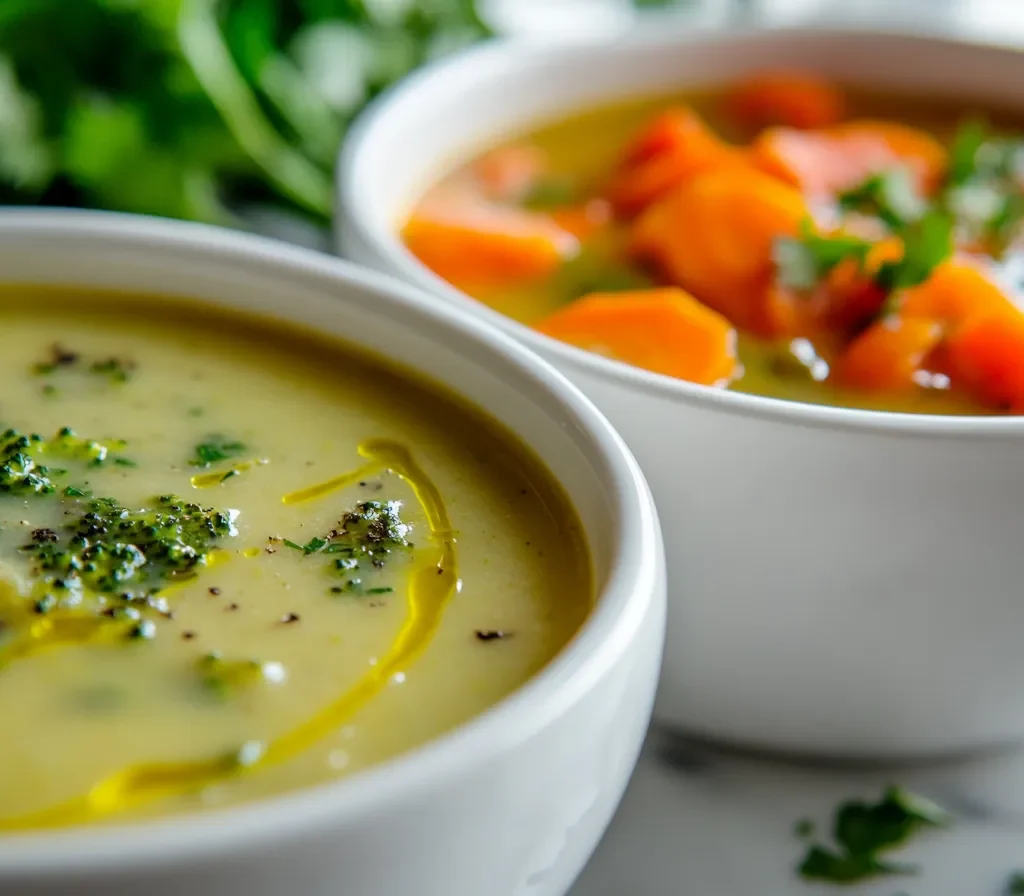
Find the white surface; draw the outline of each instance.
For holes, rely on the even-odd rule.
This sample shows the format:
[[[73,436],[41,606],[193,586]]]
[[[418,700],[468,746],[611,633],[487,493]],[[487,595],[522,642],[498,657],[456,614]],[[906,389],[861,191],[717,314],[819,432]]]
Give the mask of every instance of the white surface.
[[[513,41],[468,52],[418,74],[384,96],[349,136],[339,164],[339,245],[347,256],[429,288],[444,302],[499,325],[553,361],[591,396],[623,434],[643,466],[659,506],[669,557],[670,607],[665,669],[656,712],[662,720],[715,737],[784,749],[848,755],[914,755],[952,751],[1024,737],[1024,652],[1018,647],[1024,628],[1024,556],[1018,534],[1024,526],[1024,479],[1019,474],[1024,418],[947,418],[869,413],[780,402],[696,386],[638,370],[551,340],[472,301],[420,266],[398,241],[395,226],[423,186],[460,159],[538,121],[602,100],[718,81],[768,67],[807,67],[852,83],[949,92],[1020,105],[1024,54],[979,43],[869,31],[696,32],[692,31],[565,47]]]
[[[948,763],[855,771],[800,768],[764,760],[721,755],[701,748],[674,747],[656,732],[648,743],[622,805],[600,849],[569,896],[897,896],[1005,896],[1005,883],[1012,872],[1024,869],[1024,754],[1016,753]],[[876,800],[889,783],[904,786],[936,801],[955,816],[951,828],[913,837],[906,848],[890,857],[920,867],[919,875],[887,878],[851,887],[810,885],[793,873],[807,846],[794,836],[794,823],[807,817],[816,822],[819,837],[827,838],[835,807],[850,799]],[[675,766],[662,757],[676,753]]]
[[[579,511],[594,556],[600,601],[578,636],[549,667],[496,708],[452,733],[410,754],[335,783],[231,809],[134,824],[0,838],[0,893],[21,896],[278,896],[282,894],[376,896],[561,896],[596,844],[625,787],[649,717],[664,631],[664,562],[654,508],[639,469],[607,422],[563,378],[507,338],[452,310],[424,301],[414,290],[322,255],[227,231],[154,219],[57,211],[0,212],[0,267],[9,282],[59,283],[194,296],[215,305],[242,308],[318,328],[418,370],[482,407],[527,441],[561,481]],[[289,408],[281,408],[279,423],[287,426]]]

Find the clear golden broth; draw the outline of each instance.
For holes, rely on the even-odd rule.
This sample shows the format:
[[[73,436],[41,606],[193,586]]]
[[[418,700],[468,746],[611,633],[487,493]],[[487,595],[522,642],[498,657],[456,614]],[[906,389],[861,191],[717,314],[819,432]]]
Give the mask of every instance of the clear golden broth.
[[[69,468],[59,484],[73,483],[131,506],[152,506],[153,496],[171,492],[206,506],[239,510],[236,536],[222,539],[217,563],[165,592],[173,620],[153,613],[154,639],[57,644],[16,657],[15,646],[24,641],[11,582],[30,589],[30,561],[20,549],[37,527],[61,528],[73,497],[0,495],[0,561],[7,592],[0,600],[0,716],[0,830],[92,822],[229,804],[329,780],[420,745],[486,709],[532,676],[567,643],[590,610],[593,587],[586,548],[569,502],[538,461],[507,432],[437,390],[310,332],[183,302],[8,288],[0,295],[0,326],[4,330],[0,423],[47,437],[67,425],[86,438],[126,440],[123,454],[138,466],[51,464]],[[343,513],[363,500],[400,500],[414,549],[363,576],[378,594],[331,593],[344,579],[324,554],[305,555],[271,539],[286,538],[300,544],[335,527]],[[405,449],[437,492],[455,536],[435,536],[410,482],[382,469],[359,474],[349,486],[306,501],[283,503],[282,497],[365,465],[358,449],[369,440],[390,440]],[[200,659],[215,650],[226,659],[281,663],[284,682],[256,681],[223,698],[204,684]],[[245,443],[243,461],[264,460],[211,487],[194,488],[189,480],[207,472],[188,464],[196,446],[215,432]],[[414,633],[421,643],[395,659],[395,642],[406,632],[415,589],[439,611],[436,630]],[[219,761],[252,741],[269,748],[255,766],[191,778],[183,771]],[[78,367],[40,376],[31,371],[56,342],[82,355]],[[83,369],[89,360],[129,357],[137,366],[127,383],[116,383]],[[112,776],[155,763],[174,763],[168,786],[149,787]],[[340,707],[314,732],[307,726],[330,706]],[[512,636],[483,642],[476,631],[500,630]],[[384,665],[384,679],[373,684],[374,668]]]

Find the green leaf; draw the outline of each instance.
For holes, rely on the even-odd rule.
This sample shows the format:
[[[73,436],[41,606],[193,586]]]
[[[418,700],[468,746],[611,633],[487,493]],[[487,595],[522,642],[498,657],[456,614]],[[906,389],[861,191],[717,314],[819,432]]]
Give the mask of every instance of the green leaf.
[[[988,138],[989,132],[987,124],[981,120],[974,119],[966,122],[960,126],[953,139],[949,152],[948,183],[953,186],[962,185],[976,173],[976,164],[979,151]]]
[[[190,465],[200,467],[208,467],[221,461],[237,457],[244,453],[247,449],[244,443],[217,435],[211,435],[203,442],[195,445],[193,458],[189,461]]]
[[[899,260],[882,263],[875,278],[879,286],[889,292],[918,285],[928,279],[935,267],[951,256],[954,246],[953,239],[954,221],[946,211],[932,209],[920,221],[901,229],[898,234],[903,241],[904,249],[903,256]]]
[[[798,290],[809,290],[819,283],[827,274],[842,262],[852,259],[862,266],[871,247],[870,243],[859,238],[844,234],[821,234],[815,231],[813,223],[809,218],[802,221],[800,237],[782,237],[776,240],[773,249],[773,258],[781,285]]]
[[[877,217],[890,227],[895,229],[920,220],[927,210],[927,204],[917,189],[910,171],[902,167],[873,175],[856,187],[841,194],[839,200],[842,208]]]
[[[1018,871],[1012,874],[1009,879],[1006,886],[1005,891],[1006,896],[1024,896],[1024,872]]]
[[[797,870],[803,878],[838,883],[851,883],[886,875],[915,873],[915,868],[883,860],[882,855],[907,841],[911,836],[922,829],[944,826],[950,823],[950,815],[930,800],[897,787],[888,787],[877,804],[854,801],[844,803],[837,808],[833,825],[833,837],[837,848],[830,848],[817,843],[810,846]]]
[[[798,873],[807,880],[817,880],[831,883],[844,884],[859,882],[882,876],[914,873],[914,869],[884,861],[871,854],[843,855],[818,846],[813,846],[808,852],[798,869]]]

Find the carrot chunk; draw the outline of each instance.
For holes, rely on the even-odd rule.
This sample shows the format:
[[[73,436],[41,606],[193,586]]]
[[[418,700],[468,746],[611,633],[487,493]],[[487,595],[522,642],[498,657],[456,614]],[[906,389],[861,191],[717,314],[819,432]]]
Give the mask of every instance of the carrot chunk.
[[[1015,310],[1014,304],[999,286],[976,264],[964,258],[956,258],[944,262],[935,268],[930,277],[920,285],[904,290],[900,296],[900,314],[904,317],[926,318],[939,321],[947,325],[960,324],[972,315],[993,312],[1011,312]]]
[[[410,251],[432,271],[460,288],[469,289],[535,280],[551,274],[567,258],[575,254],[578,249],[577,239],[554,222],[548,215],[490,203],[472,194],[441,190],[424,200],[409,219],[403,230],[403,238]]]
[[[744,154],[738,149],[723,142],[694,111],[685,107],[676,107],[662,114],[644,130],[627,150],[622,162],[612,176],[607,187],[607,195],[620,215],[633,216],[673,188],[699,172],[722,165],[739,166],[747,164]]]
[[[753,142],[751,153],[754,164],[768,173],[798,187],[806,193],[815,196],[831,196],[857,186],[874,174],[902,166],[909,170],[919,189],[929,195],[939,184],[946,166],[946,151],[936,139],[923,131],[894,122],[867,120],[858,120],[815,131],[801,131],[790,128],[769,128]]]
[[[722,314],[739,328],[772,337],[776,332],[766,308],[767,288],[774,271],[772,253],[774,241],[781,236],[796,236],[807,211],[803,197],[795,189],[753,169],[740,172],[722,169],[697,175],[652,206],[635,222],[631,237],[631,249],[639,258],[653,262],[669,281],[685,289]]]
[[[758,130],[765,127],[781,125],[799,129],[819,128],[835,124],[843,118],[845,104],[843,94],[835,85],[815,75],[801,72],[780,72],[758,74],[734,85],[725,98],[725,106],[728,114],[745,127]]]
[[[736,333],[727,320],[678,288],[668,287],[632,292],[590,294],[574,302],[545,320],[536,329],[555,338],[654,372],[706,385],[726,383],[734,374],[736,366]]]
[[[1024,412],[1024,315],[1014,309],[980,314],[970,318],[948,337],[945,350],[954,387],[965,389],[976,399],[993,408]]]
[[[513,145],[492,150],[477,160],[471,169],[482,191],[491,199],[508,202],[517,200],[527,193],[548,170],[547,158],[544,152],[537,147],[528,145]]]
[[[836,382],[846,386],[870,391],[891,392],[904,392],[917,388],[913,375],[922,369],[922,364],[942,340],[943,328],[938,322],[922,319],[886,318],[868,328],[850,344],[840,358],[835,370]]]

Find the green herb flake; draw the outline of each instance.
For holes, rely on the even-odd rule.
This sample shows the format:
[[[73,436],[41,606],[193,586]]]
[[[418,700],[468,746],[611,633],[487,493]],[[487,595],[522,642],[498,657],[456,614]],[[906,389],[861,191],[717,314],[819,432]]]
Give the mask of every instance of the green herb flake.
[[[579,199],[579,191],[575,184],[568,178],[561,178],[551,177],[537,182],[528,191],[522,200],[522,206],[527,209],[538,211],[546,211],[566,206],[571,204]]]
[[[212,652],[197,660],[197,670],[203,687],[220,699],[228,699],[243,690],[264,682],[281,683],[287,678],[284,666],[277,662],[264,662],[254,659],[232,660],[225,659],[219,652]]]
[[[976,172],[976,165],[979,153],[989,136],[989,126],[983,121],[975,119],[964,123],[958,128],[949,150],[948,179],[949,185],[956,186],[966,183]]]
[[[194,457],[188,462],[193,466],[206,468],[225,460],[236,458],[246,451],[246,445],[240,441],[228,439],[218,435],[211,435],[203,442],[196,445],[194,449]]]
[[[870,243],[857,237],[844,234],[822,234],[816,231],[813,222],[808,218],[802,222],[800,235],[796,238],[782,237],[776,239],[773,248],[773,260],[777,270],[779,282],[782,286],[799,290],[810,290],[820,283],[833,269],[843,262],[852,259],[862,267],[871,248]]]
[[[814,835],[815,831],[815,826],[813,820],[805,818],[797,821],[794,826],[794,835],[800,839],[808,839]]]
[[[875,276],[876,283],[885,291],[890,292],[919,285],[929,278],[936,267],[951,256],[954,248],[953,238],[954,220],[944,211],[932,209],[917,222],[902,229],[899,234],[903,242],[904,249],[901,259],[883,263]]]
[[[1012,874],[1007,882],[1004,892],[1006,896],[1024,896],[1024,872],[1018,871]]]
[[[288,539],[282,539],[282,544],[291,549],[301,552],[305,553],[304,547],[297,543]]]
[[[932,802],[898,787],[888,787],[879,803],[872,804],[856,801],[847,802],[838,808],[833,823],[833,838],[837,848],[831,848],[821,844],[812,844],[798,867],[799,874],[806,879],[837,883],[851,883],[886,875],[916,873],[916,868],[883,860],[883,854],[906,842],[911,836],[923,829],[945,826],[950,823],[950,815]]]
[[[302,547],[304,554],[308,555],[319,551],[328,544],[328,538],[318,536],[311,539],[307,544]]]
[[[920,220],[927,210],[927,204],[917,189],[910,171],[901,167],[872,175],[859,185],[839,195],[839,203],[843,209],[877,217],[892,229],[897,229]]]
[[[91,373],[105,377],[114,383],[127,383],[134,372],[135,366],[134,362],[113,357],[93,362],[89,368]]]

